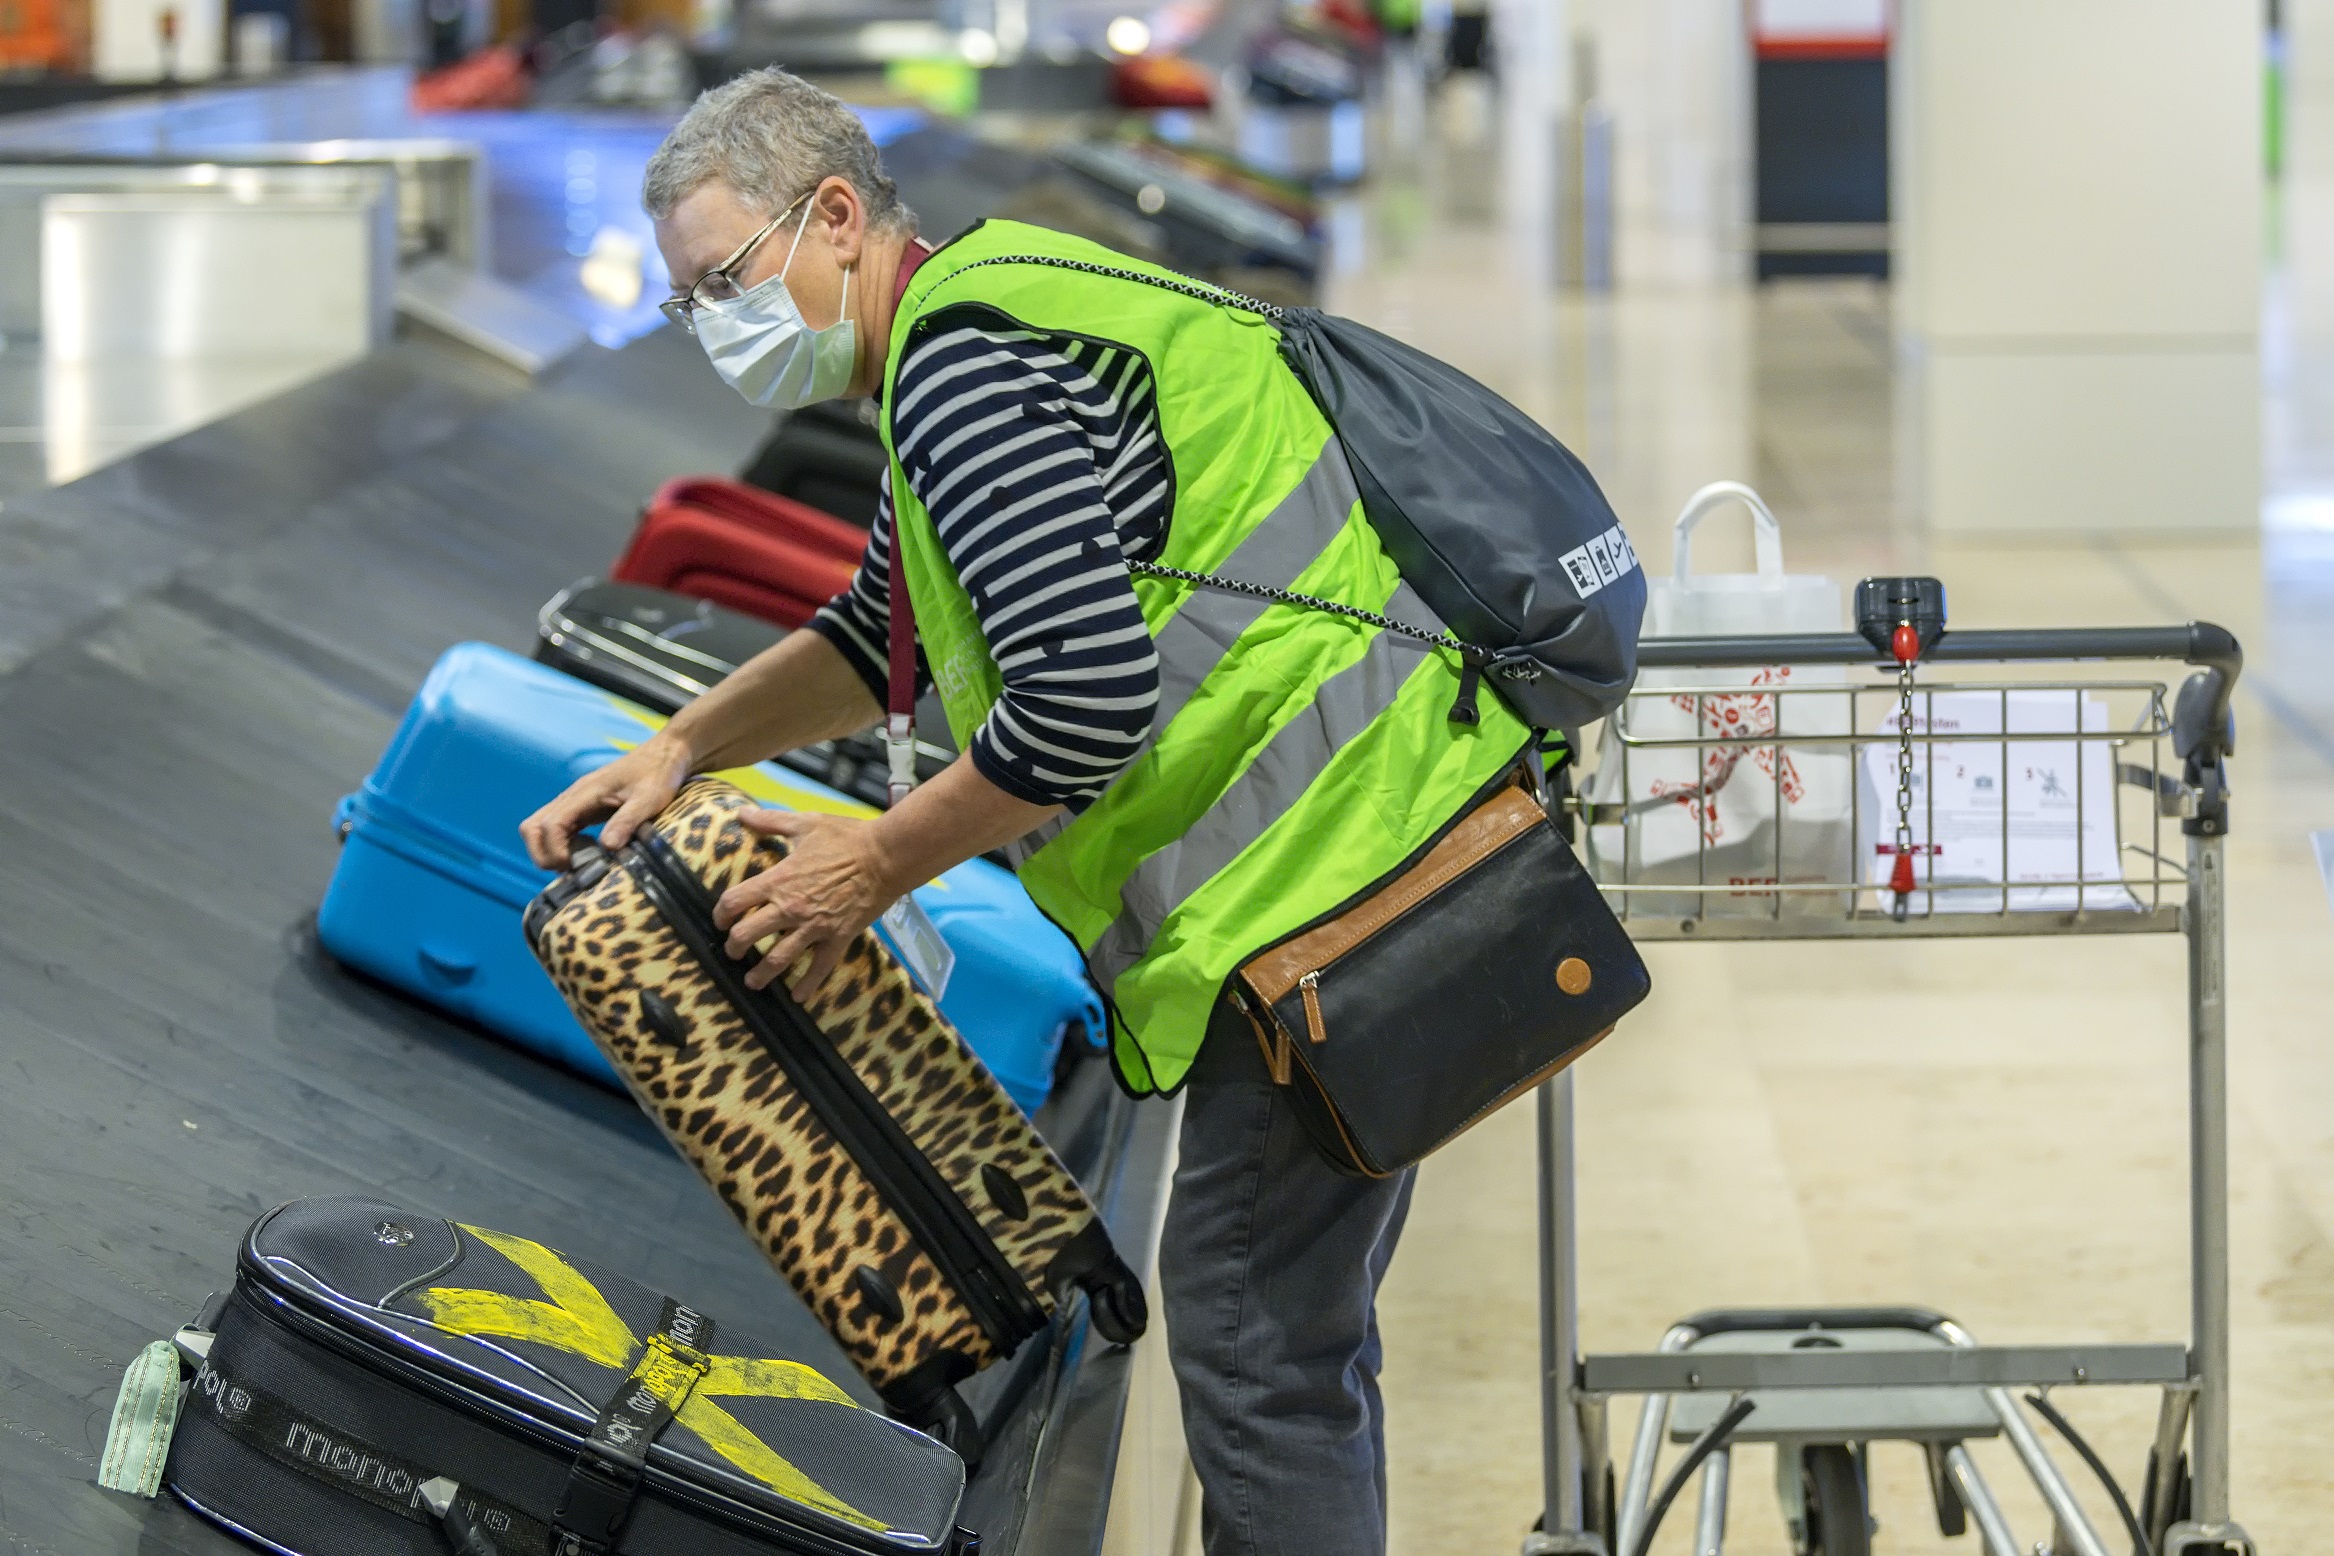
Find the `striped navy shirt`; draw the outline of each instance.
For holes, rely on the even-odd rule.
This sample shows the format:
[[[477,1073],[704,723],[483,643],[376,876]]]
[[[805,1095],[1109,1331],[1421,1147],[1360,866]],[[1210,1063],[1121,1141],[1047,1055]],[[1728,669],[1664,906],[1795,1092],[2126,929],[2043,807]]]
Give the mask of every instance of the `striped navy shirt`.
[[[994,327],[959,325],[914,342],[896,384],[895,444],[911,490],[933,519],[943,548],[968,592],[1003,683],[1002,694],[968,751],[990,782],[1030,803],[1085,808],[1133,761],[1149,736],[1160,693],[1157,655],[1131,586],[1125,559],[1155,560],[1165,542],[1173,473],[1158,430],[1151,369],[1138,353],[1081,339],[1026,332],[999,320]],[[892,505],[888,482],[859,572],[811,623],[843,652],[880,702],[886,695]]]

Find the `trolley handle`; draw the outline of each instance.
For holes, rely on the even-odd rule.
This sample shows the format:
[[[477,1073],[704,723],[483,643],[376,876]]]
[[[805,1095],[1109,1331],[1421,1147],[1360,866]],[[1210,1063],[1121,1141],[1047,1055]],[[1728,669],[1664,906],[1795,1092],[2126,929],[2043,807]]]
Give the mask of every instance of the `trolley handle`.
[[[1914,1306],[1872,1306],[1868,1307],[1796,1307],[1717,1309],[1704,1310],[1679,1321],[1677,1327],[1694,1330],[1697,1338],[1729,1333],[1865,1330],[1907,1330],[1932,1333],[1951,1320],[1930,1308]]]
[[[2234,747],[2229,704],[2244,661],[2234,635],[2212,622],[2192,622],[2184,625],[2155,627],[1984,630],[1948,628],[1920,653],[1923,663],[2107,660],[2176,661],[2201,668],[2182,688],[2175,710],[2175,751],[2184,758],[2197,755],[2209,766]],[[1636,657],[1640,668],[1749,668],[1780,663],[1895,666],[1858,632],[1723,637],[1643,638]]]
[[[1920,656],[1925,661],[2155,660],[2180,662],[2222,671],[2232,684],[2241,670],[2243,656],[2237,641],[2226,629],[2207,621],[2154,627],[2036,629],[1946,629]],[[1645,637],[1639,641],[1639,665],[1658,668],[1747,667],[1778,663],[1894,665],[1858,632],[1713,637]]]

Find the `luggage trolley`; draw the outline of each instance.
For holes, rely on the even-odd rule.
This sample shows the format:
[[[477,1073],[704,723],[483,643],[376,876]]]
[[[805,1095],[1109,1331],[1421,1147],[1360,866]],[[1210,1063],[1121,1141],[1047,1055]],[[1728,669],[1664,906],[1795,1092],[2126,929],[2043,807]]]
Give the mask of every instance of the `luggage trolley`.
[[[1640,667],[1701,672],[1732,684],[1635,690],[1617,714],[1606,759],[1700,775],[1644,800],[1623,776],[1621,801],[1564,799],[1575,834],[1621,839],[1618,850],[1591,848],[1592,868],[1636,936],[1657,941],[2180,932],[2188,939],[2191,1329],[2187,1343],[1984,1346],[1945,1315],[1919,1308],[1738,1309],[1703,1312],[1674,1324],[1650,1354],[1579,1353],[1571,1076],[1561,1074],[1538,1089],[1545,1511],[1525,1556],[1645,1556],[1662,1519],[1696,1472],[1701,1478],[1694,1556],[1722,1556],[1730,1444],[1777,1442],[1783,1510],[1800,1556],[1867,1556],[1871,1544],[1863,1449],[1874,1440],[1921,1444],[1943,1532],[1975,1531],[1984,1556],[2253,1556],[2229,1505],[2229,1345],[2225,1058],[2224,861],[2231,695],[2243,661],[2234,637],[2210,623],[2158,628],[1946,632],[1943,585],[1908,577],[1860,584],[1854,633],[1643,641]],[[1707,805],[1737,773],[1774,783],[1772,875],[1713,879],[1705,842],[1650,869],[1631,845],[1630,820],[1657,805]],[[2135,1501],[2046,1397],[2012,1392],[2079,1385],[2155,1385],[2163,1396],[2143,1482]],[[1786,754],[1846,756],[1850,828],[1823,879],[1786,875]],[[2040,792],[2074,811],[2073,871],[2014,869],[2012,803],[2011,760],[2043,748],[2074,759],[2074,791],[2022,761],[2025,806]],[[2049,1544],[2021,1548],[1964,1442],[2004,1435],[2052,1516]],[[1931,681],[1930,665],[2174,661],[2197,667],[2178,690],[2136,679]],[[1956,758],[1962,853],[1986,855],[1966,807],[1989,788],[2001,811],[1987,879],[1939,866],[1939,763]],[[2083,1510],[2036,1423],[2039,1416],[2110,1490],[2122,1527],[2103,1534]],[[1615,1395],[1645,1396],[1631,1452],[1616,1487],[1606,1420]],[[1889,680],[1786,687],[1762,666],[1873,667]],[[1651,698],[1691,699],[1691,733],[1665,738],[1641,732]],[[2000,714],[1956,730],[1935,711],[1947,693]],[[1691,1445],[1656,1486],[1663,1435]],[[2173,822],[2186,841],[2184,862],[2165,853]],[[1966,776],[1993,763],[1991,785]]]

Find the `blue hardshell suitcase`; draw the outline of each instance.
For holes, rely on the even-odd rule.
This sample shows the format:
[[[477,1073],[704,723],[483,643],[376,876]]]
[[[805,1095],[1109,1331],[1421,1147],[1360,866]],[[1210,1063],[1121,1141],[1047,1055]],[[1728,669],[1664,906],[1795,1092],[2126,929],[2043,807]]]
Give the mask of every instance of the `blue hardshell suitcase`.
[[[542,970],[521,931],[521,911],[552,878],[527,860],[517,829],[522,820],[578,777],[644,741],[663,719],[633,703],[492,645],[466,642],[445,652],[425,682],[373,774],[338,809],[344,851],[318,913],[319,938],[336,958],[610,1085],[617,1078]],[[956,955],[940,1006],[1018,1104],[1033,1112],[1050,1091],[1061,1043],[1101,1039],[1104,1016],[1073,944],[1040,914],[1009,871],[973,859],[916,891],[915,897]],[[721,775],[772,807],[872,817],[873,809],[785,768],[767,763]]]

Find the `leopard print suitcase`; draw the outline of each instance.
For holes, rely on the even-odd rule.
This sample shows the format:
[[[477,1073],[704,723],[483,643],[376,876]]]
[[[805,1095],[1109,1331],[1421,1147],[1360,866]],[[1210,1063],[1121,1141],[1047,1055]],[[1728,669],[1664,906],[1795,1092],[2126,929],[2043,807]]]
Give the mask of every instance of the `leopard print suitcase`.
[[[827,986],[805,1007],[779,986],[750,991],[710,917],[722,891],[784,858],[785,842],[751,833],[735,817],[756,803],[728,783],[702,778],[687,785],[655,823],[613,855],[589,849],[528,908],[527,936],[558,988],[645,1109],[711,1185],[883,1397],[892,1414],[974,1455],[978,1431],[954,1384],[1018,1349],[1075,1288],[1087,1291],[1096,1331],[1115,1343],[1138,1338],[1145,1324],[1144,1296],[1081,1187],[883,942],[862,931]]]

